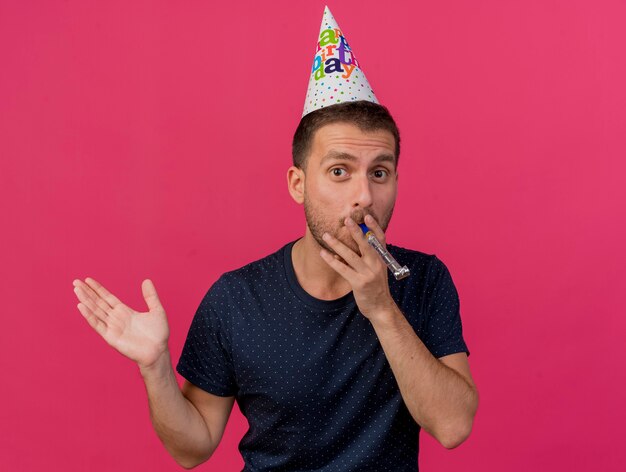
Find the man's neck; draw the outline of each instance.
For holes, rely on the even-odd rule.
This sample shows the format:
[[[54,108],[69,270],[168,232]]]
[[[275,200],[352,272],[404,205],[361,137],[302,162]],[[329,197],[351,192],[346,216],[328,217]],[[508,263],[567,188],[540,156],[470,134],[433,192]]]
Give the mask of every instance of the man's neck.
[[[349,293],[352,289],[348,282],[342,277],[323,260],[320,255],[321,247],[307,229],[305,236],[296,242],[292,248],[292,262],[297,279],[300,285],[309,295],[322,300],[335,300]]]

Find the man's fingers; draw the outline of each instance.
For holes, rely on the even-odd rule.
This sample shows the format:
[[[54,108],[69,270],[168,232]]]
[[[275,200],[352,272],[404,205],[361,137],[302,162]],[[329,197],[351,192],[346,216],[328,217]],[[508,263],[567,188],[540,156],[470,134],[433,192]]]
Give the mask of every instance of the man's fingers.
[[[102,336],[104,337],[107,327],[106,323],[92,312],[88,307],[81,303],[80,302],[77,306],[79,311],[87,321],[92,328]]]
[[[372,230],[376,238],[384,245],[386,245],[386,238],[384,232],[377,222],[370,214],[365,216],[364,220],[369,229]]]
[[[158,296],[154,285],[150,279],[145,279],[142,284],[142,292],[145,300],[150,311],[161,308],[162,306]]]
[[[374,250],[370,247],[360,226],[355,223],[351,218],[346,218],[345,223],[353,238],[358,245],[362,256],[364,256],[370,251]]]
[[[332,255],[330,252],[322,248],[320,254],[323,259],[327,263],[337,272],[345,279],[349,281],[354,272],[352,269]]]
[[[352,268],[356,270],[362,269],[363,263],[360,258],[356,253],[346,246],[339,240],[328,233],[324,233],[323,238],[328,245]]]
[[[88,285],[103,299],[113,308],[117,305],[121,303],[119,299],[118,299],[99,283],[93,279],[89,277],[85,279],[86,284]]]
[[[104,300],[86,284],[78,280],[74,280],[74,292],[81,302],[97,315],[104,319],[108,316],[108,311],[112,309],[106,301]]]

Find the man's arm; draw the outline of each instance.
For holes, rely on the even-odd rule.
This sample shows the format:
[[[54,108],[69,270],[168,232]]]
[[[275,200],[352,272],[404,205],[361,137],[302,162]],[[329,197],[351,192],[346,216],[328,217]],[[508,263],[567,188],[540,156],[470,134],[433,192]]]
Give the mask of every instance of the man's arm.
[[[432,435],[446,448],[456,447],[469,436],[478,404],[478,394],[472,380],[464,353],[445,357],[441,362],[435,359],[417,335],[391,296],[388,283],[387,269],[381,258],[367,243],[361,230],[352,219],[346,218],[345,223],[359,247],[360,256],[327,232],[322,237],[343,261],[339,260],[323,248],[320,255],[326,262],[349,282],[353,289],[354,296],[361,313],[370,320],[389,362],[406,406],[417,423]],[[385,244],[385,235],[379,225],[370,215],[366,215],[365,222],[381,243]]]
[[[439,361],[434,357],[419,338],[396,305],[389,313],[370,318],[395,377],[404,401],[409,411],[417,423],[434,437],[446,448],[454,448],[461,444],[470,434],[474,417],[478,406],[478,393],[471,377],[466,353],[458,353],[443,357]]]
[[[219,444],[234,401],[234,397],[220,397],[209,394],[188,383],[180,390],[172,367],[168,348],[169,328],[165,311],[150,280],[143,281],[142,290],[149,312],[138,313],[124,304],[95,280],[88,278],[84,281],[76,279],[73,283],[75,293],[79,300],[78,309],[90,325],[105,341],[119,352],[137,363],[145,383],[149,402],[151,419],[155,430],[168,451],[181,466],[191,468],[208,459]]]
[[[149,401],[151,421],[156,432],[165,447],[178,464],[187,469],[191,469],[209,459],[220,442],[234,402],[234,397],[222,397],[210,394],[185,380],[181,393],[171,364],[169,352],[167,352],[151,368],[139,368],[145,383]]]

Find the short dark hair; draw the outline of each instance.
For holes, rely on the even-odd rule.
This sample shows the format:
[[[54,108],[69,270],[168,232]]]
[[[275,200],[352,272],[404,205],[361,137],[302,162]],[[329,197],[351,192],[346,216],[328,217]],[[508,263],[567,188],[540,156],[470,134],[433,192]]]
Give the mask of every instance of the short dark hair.
[[[317,130],[328,124],[342,122],[353,124],[364,132],[382,130],[388,131],[393,135],[395,142],[395,148],[396,166],[399,160],[400,148],[400,137],[398,127],[386,107],[369,101],[360,100],[360,101],[345,102],[321,108],[309,113],[302,118],[294,135],[292,145],[292,153],[293,165],[304,170],[310,153],[314,135]]]

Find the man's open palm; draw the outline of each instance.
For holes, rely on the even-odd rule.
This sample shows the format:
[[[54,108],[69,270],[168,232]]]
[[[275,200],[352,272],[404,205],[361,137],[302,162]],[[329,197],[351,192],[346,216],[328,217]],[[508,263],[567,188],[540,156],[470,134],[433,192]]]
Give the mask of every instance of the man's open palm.
[[[78,309],[92,327],[104,338],[106,342],[127,357],[138,363],[140,367],[147,367],[153,364],[166,349],[169,336],[169,330],[166,314],[160,302],[153,283],[149,280],[144,280],[142,284],[142,292],[149,311],[144,313],[135,311],[124,304],[96,281],[87,277],[84,282],[79,280],[74,281],[74,291],[79,300]]]

